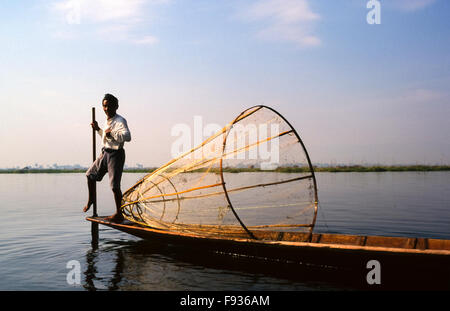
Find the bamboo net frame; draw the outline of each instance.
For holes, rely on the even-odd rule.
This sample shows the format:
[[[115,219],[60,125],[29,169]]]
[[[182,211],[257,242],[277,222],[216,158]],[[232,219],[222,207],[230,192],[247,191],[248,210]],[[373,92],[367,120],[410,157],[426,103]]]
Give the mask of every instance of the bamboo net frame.
[[[142,225],[167,230],[193,233],[199,235],[215,235],[244,236],[256,239],[254,232],[258,230],[287,231],[312,231],[316,220],[318,204],[317,186],[313,167],[305,147],[299,135],[284,117],[272,108],[262,105],[258,105],[245,110],[234,120],[198,145],[145,176],[123,194],[122,211],[125,218]],[[288,168],[294,173],[282,173]]]

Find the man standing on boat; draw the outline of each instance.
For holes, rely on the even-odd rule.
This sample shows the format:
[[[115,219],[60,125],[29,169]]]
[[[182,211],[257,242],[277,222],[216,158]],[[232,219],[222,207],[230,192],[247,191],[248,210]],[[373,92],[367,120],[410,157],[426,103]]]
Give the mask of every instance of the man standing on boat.
[[[131,141],[131,135],[126,120],[121,116],[116,113],[119,106],[117,98],[110,94],[106,94],[103,99],[102,103],[103,109],[107,117],[104,125],[104,129],[101,129],[96,121],[91,124],[92,128],[102,137],[102,141],[103,147],[100,155],[86,172],[89,194],[88,202],[82,211],[87,212],[94,201],[95,195],[95,181],[101,181],[105,174],[108,172],[110,184],[113,192],[117,212],[108,219],[115,222],[123,222],[123,216],[120,210],[122,198],[122,194],[120,186],[123,169],[125,161],[125,152],[123,148],[125,142]]]

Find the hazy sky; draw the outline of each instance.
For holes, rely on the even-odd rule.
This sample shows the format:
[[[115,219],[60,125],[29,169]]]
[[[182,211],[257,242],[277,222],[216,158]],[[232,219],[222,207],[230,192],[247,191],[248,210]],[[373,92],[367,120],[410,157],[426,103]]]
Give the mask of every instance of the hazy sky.
[[[171,159],[171,146],[178,137],[171,136],[171,129],[182,122],[193,126],[194,116],[201,116],[204,124],[215,123],[224,126],[246,108],[259,104],[271,106],[285,116],[298,131],[315,163],[374,163],[391,164],[429,163],[450,164],[450,0],[397,0],[381,1],[381,25],[368,25],[366,18],[368,13],[367,0],[123,0],[5,0],[0,2],[0,101],[1,109],[0,138],[1,142],[0,167],[9,167],[52,163],[89,165],[91,160],[91,107],[97,107],[97,118],[102,125],[105,117],[101,109],[101,99],[106,92],[114,93],[120,100],[118,113],[128,119],[133,141],[126,145],[128,165],[158,166]]]

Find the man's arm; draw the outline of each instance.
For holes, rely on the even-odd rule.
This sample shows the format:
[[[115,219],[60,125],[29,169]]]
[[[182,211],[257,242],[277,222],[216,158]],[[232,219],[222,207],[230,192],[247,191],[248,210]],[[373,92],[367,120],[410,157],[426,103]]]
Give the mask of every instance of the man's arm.
[[[131,141],[131,134],[127,125],[126,119],[122,121],[117,124],[117,129],[114,129],[111,133],[112,138],[116,141],[120,143],[127,142]]]
[[[98,125],[97,121],[95,121],[91,123],[92,128],[102,137],[103,133],[103,131]]]

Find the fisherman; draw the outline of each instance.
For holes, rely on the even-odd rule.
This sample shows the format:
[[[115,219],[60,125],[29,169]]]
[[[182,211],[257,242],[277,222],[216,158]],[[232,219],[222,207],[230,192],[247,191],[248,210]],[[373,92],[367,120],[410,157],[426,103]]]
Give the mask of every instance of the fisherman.
[[[121,212],[122,193],[120,185],[125,159],[125,152],[123,148],[125,142],[131,141],[131,135],[126,120],[121,116],[116,113],[119,106],[117,98],[110,94],[105,94],[102,102],[103,110],[107,117],[104,126],[104,130],[101,129],[96,121],[91,123],[92,128],[102,137],[102,142],[103,146],[101,154],[93,163],[86,173],[89,193],[87,205],[83,208],[83,212],[87,212],[93,203],[95,198],[95,181],[101,181],[105,174],[108,172],[110,184],[113,192],[116,208],[116,212],[107,219],[114,222],[122,222],[124,218]]]

